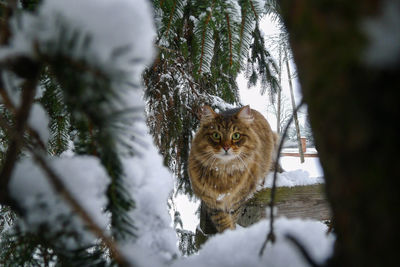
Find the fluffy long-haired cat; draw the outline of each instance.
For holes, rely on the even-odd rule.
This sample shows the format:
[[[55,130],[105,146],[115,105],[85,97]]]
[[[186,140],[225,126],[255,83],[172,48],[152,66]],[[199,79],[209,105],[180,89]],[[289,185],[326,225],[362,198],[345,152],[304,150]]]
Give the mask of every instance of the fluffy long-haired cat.
[[[258,184],[262,183],[271,166],[272,156],[276,137],[266,119],[258,112],[247,106],[240,108],[227,110],[218,114],[210,106],[203,106],[200,127],[193,140],[189,158],[189,175],[194,193],[204,202],[208,214],[218,231],[221,232],[228,228],[234,229],[243,203],[254,193]]]

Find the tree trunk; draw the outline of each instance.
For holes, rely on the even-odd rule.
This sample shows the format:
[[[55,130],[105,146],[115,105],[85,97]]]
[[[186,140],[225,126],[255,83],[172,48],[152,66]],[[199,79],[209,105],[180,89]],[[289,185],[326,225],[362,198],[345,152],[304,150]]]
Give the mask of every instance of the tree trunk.
[[[278,91],[277,108],[277,134],[280,135],[281,123],[281,98],[282,84],[281,80],[282,62],[281,50],[282,45],[280,43],[279,48],[279,67],[278,80],[280,87]]]
[[[400,200],[399,188],[400,182],[399,175],[400,157],[398,156],[399,140],[396,128],[400,115],[398,102],[400,98],[400,61],[389,67],[375,67],[364,63],[365,51],[369,40],[362,31],[365,20],[381,15],[383,4],[397,2],[371,0],[357,1],[320,1],[304,0],[294,1],[283,0],[281,4],[284,20],[290,35],[290,40],[302,88],[304,99],[307,104],[316,144],[325,175],[327,197],[333,212],[333,224],[337,237],[333,254],[326,266],[398,266],[400,245],[398,217]],[[399,24],[384,27],[389,35],[395,35]],[[399,10],[390,9],[398,14]]]
[[[300,159],[301,163],[304,163],[304,155],[303,148],[301,140],[300,130],[298,118],[296,109],[296,105],[294,95],[292,82],[291,71],[289,65],[289,61],[287,53],[287,49],[285,46],[284,50],[285,56],[285,61],[287,70],[289,86],[291,98],[292,107],[293,111],[293,116],[295,125],[296,133],[298,144]]]

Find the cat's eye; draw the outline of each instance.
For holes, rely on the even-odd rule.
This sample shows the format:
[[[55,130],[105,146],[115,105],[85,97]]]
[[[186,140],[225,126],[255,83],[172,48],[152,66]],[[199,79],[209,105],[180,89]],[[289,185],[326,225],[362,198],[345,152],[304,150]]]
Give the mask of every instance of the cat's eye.
[[[214,132],[212,135],[213,138],[216,139],[220,139],[221,136],[220,135],[218,132]]]
[[[233,140],[237,140],[240,139],[241,136],[240,133],[237,132],[233,134],[232,137]]]

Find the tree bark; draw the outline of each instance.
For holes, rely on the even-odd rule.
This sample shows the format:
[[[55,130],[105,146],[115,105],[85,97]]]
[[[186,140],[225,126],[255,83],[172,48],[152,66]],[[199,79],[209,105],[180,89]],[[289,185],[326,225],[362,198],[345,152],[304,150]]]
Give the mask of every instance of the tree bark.
[[[280,87],[278,91],[277,108],[277,134],[280,135],[281,123],[281,99],[282,83],[281,79],[282,63],[282,59],[281,52],[282,46],[280,43],[279,48],[279,67],[278,80]]]
[[[398,219],[400,196],[398,190],[400,183],[399,174],[400,157],[398,156],[399,140],[395,127],[400,117],[398,103],[400,96],[400,63],[387,67],[378,68],[364,63],[365,51],[368,44],[368,38],[362,30],[363,21],[380,14],[383,3],[390,2],[373,0],[355,1],[320,1],[307,0],[291,1],[281,1],[282,14],[288,30],[305,102],[307,103],[310,119],[326,180],[326,191],[333,213],[333,224],[337,237],[333,254],[326,264],[328,266],[397,266],[399,262],[400,239]]]

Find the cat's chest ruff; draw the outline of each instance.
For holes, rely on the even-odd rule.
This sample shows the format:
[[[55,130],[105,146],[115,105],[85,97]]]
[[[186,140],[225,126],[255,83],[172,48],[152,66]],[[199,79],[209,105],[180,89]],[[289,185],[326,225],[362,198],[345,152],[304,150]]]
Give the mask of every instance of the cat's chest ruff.
[[[233,161],[227,162],[223,162],[219,164],[215,164],[217,165],[211,169],[213,173],[214,173],[216,177],[221,176],[227,175],[230,176],[240,175],[244,173],[246,169],[246,165],[245,167],[244,163],[241,163],[231,160]]]

